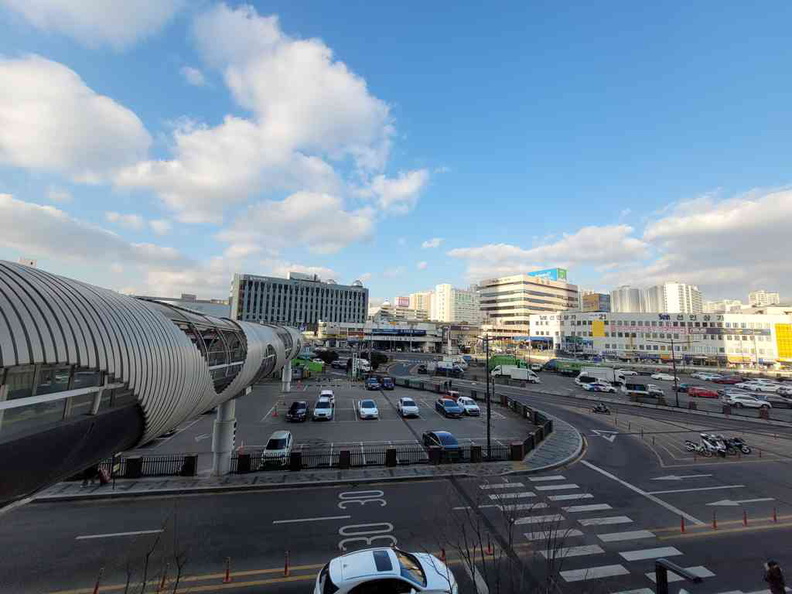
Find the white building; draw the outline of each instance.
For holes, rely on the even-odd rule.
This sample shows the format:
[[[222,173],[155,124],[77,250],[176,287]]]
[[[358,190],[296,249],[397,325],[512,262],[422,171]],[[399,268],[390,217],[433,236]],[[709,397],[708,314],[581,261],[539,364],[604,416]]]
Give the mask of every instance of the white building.
[[[481,317],[478,293],[475,288],[465,289],[458,289],[449,284],[440,284],[435,287],[431,300],[430,320],[455,323],[480,324]]]
[[[560,344],[565,350],[599,355],[627,360],[671,360],[672,347],[678,361],[718,364],[792,365],[792,315],[734,314],[605,313],[565,313],[559,324]]]
[[[762,290],[754,291],[749,293],[749,305],[752,307],[761,307],[779,304],[781,301],[779,292],[769,292],[763,289]]]
[[[637,288],[633,288],[627,285],[616,288],[610,292],[611,300],[611,312],[636,313],[644,311],[643,300],[643,295],[641,290]]]
[[[427,317],[431,314],[433,293],[432,291],[425,291],[410,294],[408,298],[408,308],[415,310],[421,310],[425,311]]]
[[[403,306],[391,304],[390,302],[386,301],[379,306],[369,307],[368,314],[368,318],[375,321],[396,320],[415,320],[426,321],[430,318],[427,310],[417,309],[413,309],[408,306]]]
[[[703,313],[739,313],[743,307],[743,303],[739,300],[723,299],[724,300],[712,301],[706,301],[703,305]]]
[[[316,335],[310,337],[323,341],[325,346],[333,348],[345,348],[356,345],[361,345],[366,348],[370,347],[379,350],[391,350],[431,352],[441,352],[444,343],[443,327],[437,324],[429,322],[405,321],[368,321],[364,323],[334,322],[319,322]]]
[[[530,322],[530,335],[531,345],[534,349],[557,350],[562,349],[561,334],[561,325],[564,314],[560,313],[542,314],[533,314],[529,316]]]
[[[647,312],[670,313],[703,313],[703,303],[700,290],[696,286],[675,282],[667,282],[662,284],[645,289],[643,300],[643,311]]]

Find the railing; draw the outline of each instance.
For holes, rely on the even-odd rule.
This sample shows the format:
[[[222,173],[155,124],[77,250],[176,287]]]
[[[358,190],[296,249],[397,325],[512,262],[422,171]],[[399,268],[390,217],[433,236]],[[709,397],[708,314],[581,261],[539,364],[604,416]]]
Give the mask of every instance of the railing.
[[[170,455],[115,457],[98,462],[97,469],[105,471],[110,478],[133,478],[165,476],[195,476],[197,472],[197,454],[176,454]],[[80,473],[69,478],[68,480],[82,480],[84,473]]]

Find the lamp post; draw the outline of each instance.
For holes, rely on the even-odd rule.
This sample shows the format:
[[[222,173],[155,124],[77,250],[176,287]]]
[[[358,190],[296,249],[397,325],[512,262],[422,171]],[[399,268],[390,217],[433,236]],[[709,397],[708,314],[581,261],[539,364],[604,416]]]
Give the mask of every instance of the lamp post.
[[[485,350],[485,371],[486,393],[486,425],[487,447],[487,457],[491,460],[491,402],[490,379],[490,360],[489,345],[490,339],[488,335],[482,336],[484,337],[479,336],[478,339],[484,342]]]

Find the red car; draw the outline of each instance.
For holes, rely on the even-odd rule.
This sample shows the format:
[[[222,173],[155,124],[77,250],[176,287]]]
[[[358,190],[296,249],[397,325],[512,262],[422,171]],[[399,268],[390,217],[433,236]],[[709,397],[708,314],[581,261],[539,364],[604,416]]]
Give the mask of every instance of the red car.
[[[711,398],[719,399],[719,395],[716,391],[696,386],[690,386],[687,392],[690,397]]]
[[[714,383],[723,384],[735,384],[743,382],[744,378],[737,376],[725,376],[712,380]]]

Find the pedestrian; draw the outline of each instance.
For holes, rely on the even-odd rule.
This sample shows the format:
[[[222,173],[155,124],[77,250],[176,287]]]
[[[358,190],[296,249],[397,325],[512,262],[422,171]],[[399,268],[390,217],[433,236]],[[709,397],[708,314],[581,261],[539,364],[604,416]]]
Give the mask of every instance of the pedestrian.
[[[768,583],[771,594],[785,594],[786,590],[784,577],[778,562],[769,559],[765,565],[765,570],[764,581]]]
[[[90,486],[94,486],[98,473],[98,465],[94,465],[87,468],[83,473],[83,478],[82,487],[88,486],[90,481]]]

